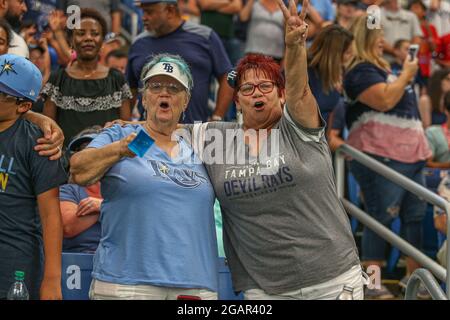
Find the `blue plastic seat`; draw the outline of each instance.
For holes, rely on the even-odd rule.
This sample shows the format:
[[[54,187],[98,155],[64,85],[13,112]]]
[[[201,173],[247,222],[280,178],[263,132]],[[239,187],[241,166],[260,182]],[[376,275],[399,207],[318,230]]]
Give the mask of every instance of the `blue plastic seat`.
[[[64,300],[89,300],[89,290],[92,278],[91,275],[93,267],[93,254],[73,253],[62,253],[62,294]]]
[[[93,254],[71,253],[62,253],[62,294],[64,300],[89,300],[89,290],[92,279],[91,275],[93,267]],[[243,294],[236,295],[233,291],[231,275],[227,264],[225,258],[219,258],[219,287],[218,296],[219,300],[243,300]]]

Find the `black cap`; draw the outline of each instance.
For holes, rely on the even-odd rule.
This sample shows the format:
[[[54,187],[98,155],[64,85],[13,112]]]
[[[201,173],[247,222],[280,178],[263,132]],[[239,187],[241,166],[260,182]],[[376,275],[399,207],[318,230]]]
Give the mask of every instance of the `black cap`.
[[[88,142],[89,144],[98,134],[96,133],[92,133],[88,134],[84,134],[76,136],[75,136],[69,144],[68,146],[68,150],[71,152],[75,152],[79,151],[79,147],[84,143]]]

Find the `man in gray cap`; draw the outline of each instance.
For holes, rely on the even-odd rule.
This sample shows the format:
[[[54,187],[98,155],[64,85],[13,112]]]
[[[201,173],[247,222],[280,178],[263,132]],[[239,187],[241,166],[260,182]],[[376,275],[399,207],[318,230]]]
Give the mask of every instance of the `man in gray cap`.
[[[146,31],[139,35],[132,45],[129,51],[129,62],[127,68],[126,77],[135,98],[137,93],[137,89],[143,87],[139,80],[142,68],[151,56],[162,53],[168,53],[181,56],[185,59],[191,68],[194,80],[194,86],[191,99],[182,122],[191,124],[195,121],[222,120],[232,100],[233,90],[227,85],[227,74],[232,67],[219,36],[212,29],[182,19],[176,0],[142,0],[139,4],[143,11],[143,20]],[[216,106],[213,114],[208,108],[209,85],[212,78],[216,78],[219,83]]]

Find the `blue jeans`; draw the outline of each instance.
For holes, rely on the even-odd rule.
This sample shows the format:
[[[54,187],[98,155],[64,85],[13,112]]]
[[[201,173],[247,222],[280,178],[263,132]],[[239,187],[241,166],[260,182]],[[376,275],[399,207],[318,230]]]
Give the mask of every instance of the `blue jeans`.
[[[426,209],[426,203],[400,186],[390,181],[359,163],[355,161],[351,161],[350,166],[351,171],[359,184],[363,195],[366,209],[369,215],[388,228],[396,217],[400,217],[402,228],[402,237],[412,245],[420,250],[422,247],[422,221],[425,215]],[[365,226],[363,233],[362,244],[362,260],[385,260],[386,241]],[[422,172],[425,162],[419,162],[411,164],[404,163],[390,159],[371,155],[375,159],[381,162],[390,168],[419,184],[425,185],[425,181]]]

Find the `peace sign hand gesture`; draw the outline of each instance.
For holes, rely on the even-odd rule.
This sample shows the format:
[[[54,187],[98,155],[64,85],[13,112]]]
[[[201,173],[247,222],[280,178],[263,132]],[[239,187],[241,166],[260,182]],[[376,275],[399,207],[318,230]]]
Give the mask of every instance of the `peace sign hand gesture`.
[[[279,6],[283,13],[286,22],[286,26],[285,43],[288,47],[296,45],[304,45],[307,37],[308,25],[305,21],[307,11],[309,4],[309,0],[303,0],[302,10],[298,16],[297,11],[297,0],[290,0],[289,9],[285,6],[282,0],[277,0]]]

